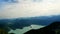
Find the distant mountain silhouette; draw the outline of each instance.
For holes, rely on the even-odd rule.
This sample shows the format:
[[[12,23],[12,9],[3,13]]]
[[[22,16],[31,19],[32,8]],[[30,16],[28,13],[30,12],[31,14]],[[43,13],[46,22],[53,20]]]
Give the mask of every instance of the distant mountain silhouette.
[[[60,22],[53,22],[53,23],[45,27],[38,29],[33,29],[23,34],[60,34]]]
[[[27,27],[33,25],[39,25],[46,26],[50,24],[55,21],[60,21],[60,15],[57,15],[53,16],[42,16],[34,17],[22,18],[15,18],[5,19],[7,18],[3,19],[0,19],[0,24],[2,24],[2,25],[1,27],[0,25],[0,29],[3,25],[4,27],[4,24],[6,24],[8,28],[15,30],[18,29],[24,29],[22,28]]]

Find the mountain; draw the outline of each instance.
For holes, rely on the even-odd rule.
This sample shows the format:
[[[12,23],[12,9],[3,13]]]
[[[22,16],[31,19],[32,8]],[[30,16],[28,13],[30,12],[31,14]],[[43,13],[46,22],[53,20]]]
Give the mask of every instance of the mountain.
[[[25,27],[27,27],[33,25],[41,25],[46,26],[52,23],[52,22],[59,21],[60,21],[60,15],[56,15],[58,16],[41,16],[35,17],[23,18],[17,18],[5,19],[0,19],[0,24],[4,25],[5,24],[11,29],[15,30],[16,29],[21,29]],[[0,27],[1,29],[1,25]]]
[[[53,23],[45,27],[38,29],[33,29],[23,34],[60,34],[60,22],[53,22]]]

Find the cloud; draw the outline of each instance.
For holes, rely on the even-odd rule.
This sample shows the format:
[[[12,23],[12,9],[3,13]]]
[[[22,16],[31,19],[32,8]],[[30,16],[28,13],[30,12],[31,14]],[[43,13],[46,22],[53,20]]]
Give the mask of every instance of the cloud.
[[[18,0],[0,0],[0,2],[16,2]]]
[[[46,16],[55,15],[59,15],[60,13],[60,7],[59,3],[60,5],[60,0],[44,0],[41,2],[32,2],[32,0],[25,0],[27,1],[23,0],[18,0],[19,2],[20,3],[10,5],[6,5],[5,8],[4,6],[2,11],[0,11],[0,17],[7,18],[13,18],[24,17],[28,17],[41,16]]]

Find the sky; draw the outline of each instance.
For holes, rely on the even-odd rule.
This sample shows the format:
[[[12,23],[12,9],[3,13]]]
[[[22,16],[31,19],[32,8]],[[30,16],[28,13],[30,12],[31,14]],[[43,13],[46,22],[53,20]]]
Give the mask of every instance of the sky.
[[[60,0],[12,0],[14,1],[10,0],[0,0],[0,18],[13,18],[26,17],[30,17],[43,16],[47,16],[56,15],[60,15]]]

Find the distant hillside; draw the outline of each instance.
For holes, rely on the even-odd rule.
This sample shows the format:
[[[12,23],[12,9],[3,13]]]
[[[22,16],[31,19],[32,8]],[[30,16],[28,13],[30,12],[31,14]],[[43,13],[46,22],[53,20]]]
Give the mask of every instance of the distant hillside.
[[[18,18],[6,19],[0,19],[0,24],[3,24],[1,25],[5,24],[10,28],[15,30],[16,29],[21,29],[25,27],[27,27],[33,24],[36,25],[42,25],[46,26],[50,24],[55,21],[60,21],[60,15],[56,16],[42,16],[36,17],[24,18]],[[0,25],[0,27],[1,27],[1,26]]]

